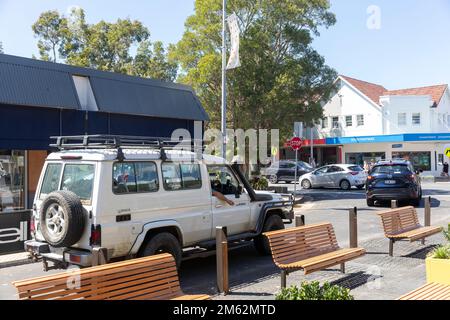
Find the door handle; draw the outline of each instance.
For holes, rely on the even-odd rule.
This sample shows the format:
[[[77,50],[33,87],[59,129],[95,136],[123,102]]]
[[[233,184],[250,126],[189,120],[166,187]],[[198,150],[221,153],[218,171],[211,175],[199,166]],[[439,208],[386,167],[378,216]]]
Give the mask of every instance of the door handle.
[[[224,206],[222,205],[219,204],[215,205],[215,208],[221,208]]]

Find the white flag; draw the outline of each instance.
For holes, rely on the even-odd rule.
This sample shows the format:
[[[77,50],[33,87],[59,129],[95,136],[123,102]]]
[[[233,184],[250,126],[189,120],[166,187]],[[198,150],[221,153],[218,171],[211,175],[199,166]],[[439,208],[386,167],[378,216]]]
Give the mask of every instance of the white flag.
[[[240,61],[239,53],[240,39],[240,31],[238,23],[238,18],[237,16],[234,12],[233,14],[229,16],[227,20],[230,31],[231,48],[229,60],[226,69],[228,70],[240,67],[241,66]]]

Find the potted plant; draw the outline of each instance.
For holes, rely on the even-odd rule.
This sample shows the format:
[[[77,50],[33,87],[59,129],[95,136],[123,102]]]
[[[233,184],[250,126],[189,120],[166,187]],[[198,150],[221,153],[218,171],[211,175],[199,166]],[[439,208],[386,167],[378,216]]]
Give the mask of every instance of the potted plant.
[[[442,284],[450,285],[450,225],[449,223],[448,228],[445,232],[444,230],[444,235],[449,243],[439,246],[429,254],[426,260],[426,266],[427,282],[429,283],[434,282]]]
[[[276,300],[354,300],[353,296],[350,294],[350,290],[336,285],[332,285],[327,282],[321,286],[319,282],[316,281],[311,283],[303,282],[300,287],[294,286],[289,287],[291,288],[283,288],[280,293],[276,295]]]

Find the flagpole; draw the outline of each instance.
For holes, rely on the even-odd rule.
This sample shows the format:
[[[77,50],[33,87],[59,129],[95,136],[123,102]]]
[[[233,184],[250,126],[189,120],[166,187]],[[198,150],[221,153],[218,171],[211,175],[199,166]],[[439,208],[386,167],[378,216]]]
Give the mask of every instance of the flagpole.
[[[227,145],[226,136],[227,123],[226,119],[227,109],[226,85],[226,38],[226,0],[223,0],[222,31],[222,94],[221,113],[222,111],[221,129],[223,142],[222,149],[222,157],[226,159],[226,143]]]

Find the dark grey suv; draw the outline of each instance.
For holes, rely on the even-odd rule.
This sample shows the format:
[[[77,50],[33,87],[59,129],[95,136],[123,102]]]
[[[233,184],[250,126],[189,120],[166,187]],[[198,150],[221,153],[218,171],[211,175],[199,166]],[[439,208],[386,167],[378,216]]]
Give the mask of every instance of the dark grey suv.
[[[413,166],[409,161],[403,160],[394,160],[390,161],[380,161],[370,170],[366,184],[366,197],[368,206],[374,206],[376,200],[388,200],[409,201],[415,206],[419,206],[422,198],[422,191],[420,175],[421,171],[415,170]]]
[[[287,182],[294,182],[295,180],[296,162],[289,160],[282,160],[272,164],[269,168],[265,169],[264,174],[269,180],[270,182],[274,184],[282,181]],[[298,160],[297,169],[297,179],[304,175],[314,170],[309,164]]]

